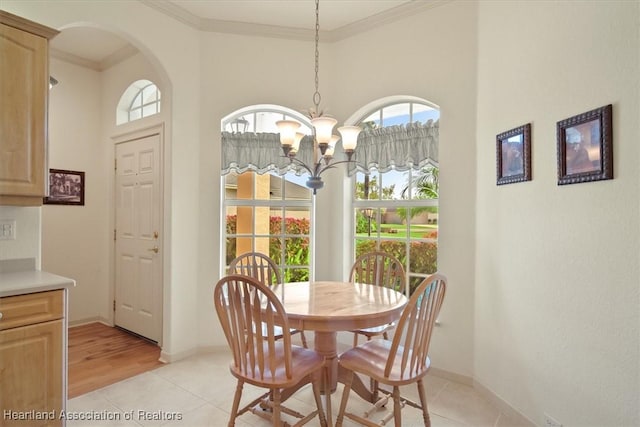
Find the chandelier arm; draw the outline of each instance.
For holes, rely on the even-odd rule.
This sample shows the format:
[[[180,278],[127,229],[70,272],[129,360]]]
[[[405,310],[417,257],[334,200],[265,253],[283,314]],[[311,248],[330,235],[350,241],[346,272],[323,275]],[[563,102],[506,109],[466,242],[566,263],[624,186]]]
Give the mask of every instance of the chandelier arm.
[[[295,157],[283,156],[281,157],[287,157],[290,161],[292,163],[296,162],[295,163],[300,166],[307,170],[311,176],[314,176],[314,173],[311,168],[310,168],[303,162]]]
[[[315,176],[320,176],[325,171],[329,169],[332,169],[336,167],[336,165],[344,163],[351,163],[356,162],[353,160],[343,160],[341,161],[333,162],[323,167],[321,167],[321,163],[316,164],[316,170],[319,170]]]

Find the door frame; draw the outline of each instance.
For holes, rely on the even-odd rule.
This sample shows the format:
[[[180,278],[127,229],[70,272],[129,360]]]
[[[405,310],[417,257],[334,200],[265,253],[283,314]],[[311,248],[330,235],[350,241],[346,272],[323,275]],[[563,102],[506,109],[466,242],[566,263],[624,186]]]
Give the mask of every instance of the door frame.
[[[163,122],[158,124],[116,135],[111,137],[112,145],[110,152],[110,158],[111,178],[109,182],[112,205],[110,216],[109,241],[110,245],[109,256],[110,274],[108,302],[109,324],[115,327],[115,311],[113,307],[115,296],[116,247],[115,242],[116,198],[115,183],[116,179],[115,162],[115,151],[118,144],[130,142],[144,138],[157,135],[159,139],[160,149],[159,147],[161,173],[159,174],[160,196],[160,228],[162,232],[161,270],[162,284],[162,330],[157,344],[162,348],[168,329],[168,311],[167,307],[169,299],[169,278],[168,269],[170,258],[170,240],[169,225],[165,218],[167,196],[166,198],[165,176],[167,172],[165,134],[165,127]]]

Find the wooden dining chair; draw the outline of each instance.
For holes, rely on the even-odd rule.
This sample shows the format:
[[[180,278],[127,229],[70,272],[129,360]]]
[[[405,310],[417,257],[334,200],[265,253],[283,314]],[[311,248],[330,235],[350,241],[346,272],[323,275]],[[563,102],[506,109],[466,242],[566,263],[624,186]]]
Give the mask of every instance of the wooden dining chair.
[[[401,262],[393,256],[385,252],[378,251],[361,254],[355,261],[352,267],[350,275],[350,281],[362,283],[373,284],[386,287],[404,293],[406,282],[406,276],[404,268]],[[388,331],[394,328],[394,323],[379,326],[351,331],[354,333],[353,347],[357,346],[359,335],[364,335],[369,341],[373,337],[382,335],[384,339],[388,339]]]
[[[241,275],[228,275],[217,282],[214,292],[214,302],[216,311],[226,338],[234,358],[230,364],[230,373],[238,379],[228,427],[234,426],[237,417],[248,411],[271,420],[274,426],[289,425],[281,421],[281,413],[284,412],[301,419],[293,426],[302,426],[318,415],[321,425],[326,427],[326,420],[322,407],[319,385],[324,366],[324,357],[313,350],[291,344],[287,315],[280,301],[269,287],[252,277]],[[313,392],[317,409],[306,416],[281,405],[281,390],[302,384],[312,382]],[[244,383],[268,389],[266,393],[239,409]],[[276,322],[281,325],[282,338],[276,341]]]
[[[264,254],[257,252],[248,252],[238,256],[230,262],[229,269],[229,274],[239,274],[249,276],[257,279],[262,283],[270,287],[274,285],[282,283],[281,274],[276,264],[271,258]],[[298,329],[291,329],[290,334],[299,334],[304,347],[308,348],[306,337],[303,331]],[[282,339],[282,333],[279,327],[276,327],[276,339]]]
[[[430,366],[428,351],[434,325],[444,299],[447,279],[444,275],[436,273],[424,279],[412,295],[399,320],[392,340],[372,340],[342,353],[339,358],[339,365],[347,371],[346,381],[335,427],[341,427],[345,416],[366,426],[374,426],[385,425],[392,417],[396,427],[401,427],[401,408],[407,404],[422,410],[424,426],[431,426],[424,388],[423,379]],[[374,423],[369,417],[376,410],[369,410],[362,416],[346,412],[346,408],[355,372],[372,378],[378,383],[393,387],[392,392],[380,389],[386,396],[374,404],[372,409],[377,409],[391,396],[393,400],[393,412],[381,420],[381,424]],[[421,404],[400,397],[399,386],[416,383]]]

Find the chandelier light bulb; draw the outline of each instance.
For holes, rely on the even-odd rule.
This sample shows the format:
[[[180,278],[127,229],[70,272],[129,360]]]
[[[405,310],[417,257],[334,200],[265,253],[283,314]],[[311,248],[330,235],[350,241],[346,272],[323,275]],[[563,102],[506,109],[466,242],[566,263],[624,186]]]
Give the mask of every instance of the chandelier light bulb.
[[[300,132],[296,132],[295,134],[294,141],[292,145],[291,151],[290,153],[294,155],[298,152],[301,140],[304,138],[305,134]]]
[[[345,126],[338,128],[338,130],[342,136],[342,145],[344,150],[350,152],[354,151],[357,145],[357,140],[358,136],[362,129],[357,126]]]
[[[315,128],[316,140],[319,144],[328,144],[331,139],[333,128],[336,124],[337,120],[331,117],[327,116],[320,117],[314,118],[311,121],[313,127]]]
[[[296,132],[300,126],[300,123],[292,120],[281,120],[276,122],[280,135],[280,139],[282,146],[293,146],[296,136]]]

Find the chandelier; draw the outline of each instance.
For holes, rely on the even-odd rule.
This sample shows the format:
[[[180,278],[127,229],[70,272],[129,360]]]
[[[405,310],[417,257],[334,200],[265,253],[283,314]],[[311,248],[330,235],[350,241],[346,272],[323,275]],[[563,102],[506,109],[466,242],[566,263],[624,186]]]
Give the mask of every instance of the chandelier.
[[[310,110],[309,114],[313,128],[313,165],[308,165],[296,157],[300,143],[305,135],[297,131],[300,126],[299,122],[292,120],[282,120],[276,122],[280,135],[280,139],[284,155],[289,158],[290,162],[300,166],[310,173],[306,183],[307,187],[313,190],[313,195],[325,185],[320,175],[325,171],[334,167],[338,164],[350,162],[356,147],[358,135],[362,129],[357,126],[345,126],[338,128],[341,136],[333,135],[333,129],[338,120],[323,114],[320,108],[321,97],[319,91],[319,0],[315,0],[315,91],[313,95],[314,108]],[[342,138],[342,147],[348,159],[343,161],[333,161],[335,145]]]

